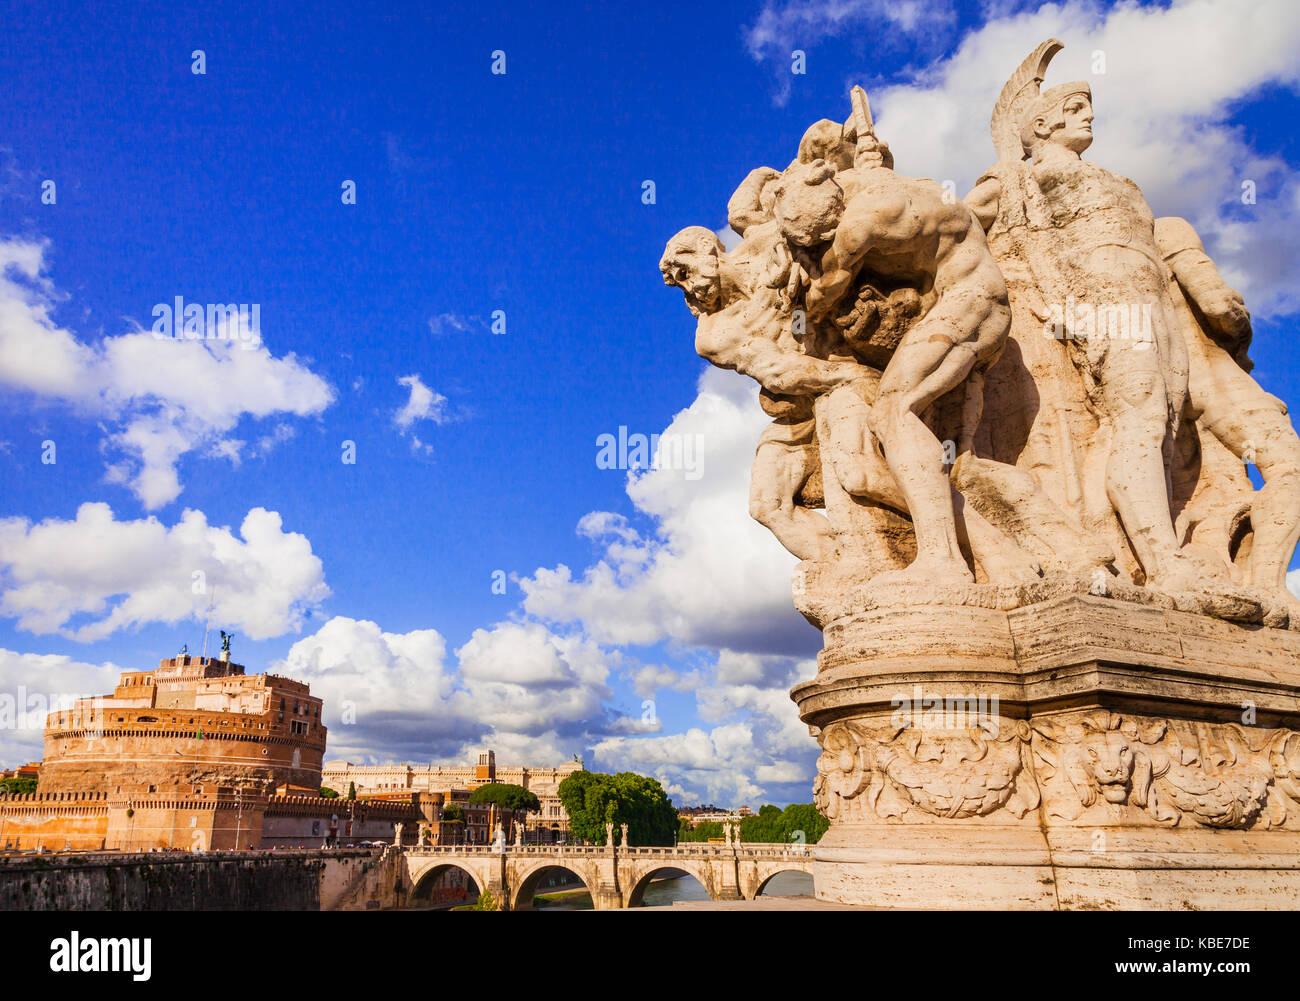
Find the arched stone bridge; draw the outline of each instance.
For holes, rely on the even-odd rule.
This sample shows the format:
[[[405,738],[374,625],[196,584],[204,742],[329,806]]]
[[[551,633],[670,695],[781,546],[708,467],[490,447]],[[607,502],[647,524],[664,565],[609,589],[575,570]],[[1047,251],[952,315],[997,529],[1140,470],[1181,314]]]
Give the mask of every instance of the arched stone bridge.
[[[648,883],[666,869],[682,870],[697,879],[713,900],[753,899],[776,873],[791,871],[812,873],[812,857],[807,845],[742,843],[736,844],[692,844],[673,847],[539,846],[507,845],[504,850],[487,846],[403,847],[397,869],[398,895],[408,904],[423,895],[420,890],[450,866],[467,872],[481,890],[489,890],[504,909],[530,909],[542,874],[551,867],[567,868],[585,883],[596,909],[613,909],[639,906]]]

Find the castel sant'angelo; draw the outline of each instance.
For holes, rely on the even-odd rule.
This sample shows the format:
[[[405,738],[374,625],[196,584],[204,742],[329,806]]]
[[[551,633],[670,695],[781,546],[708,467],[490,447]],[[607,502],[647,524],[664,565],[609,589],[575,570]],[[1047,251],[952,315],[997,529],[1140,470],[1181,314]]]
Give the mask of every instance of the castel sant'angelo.
[[[79,700],[69,709],[48,714],[45,732],[45,751],[36,794],[3,797],[0,847],[60,850],[211,850],[351,844],[367,838],[391,840],[401,824],[414,836],[418,822],[429,820],[417,796],[406,802],[353,802],[321,797],[321,770],[326,741],[321,699],[310,696],[309,685],[272,674],[246,674],[244,666],[230,661],[228,646],[219,658],[183,655],[161,661],[157,670],[124,672],[112,695]]]
[[[227,659],[183,655],[162,660],[155,671],[124,672],[111,697],[79,701],[71,710],[49,714],[39,786],[43,792],[60,793],[98,789],[113,794],[156,794],[197,789],[254,792],[260,790],[317,795],[327,731],[321,720],[321,700],[310,696],[308,685],[271,674],[247,675],[244,667]]]

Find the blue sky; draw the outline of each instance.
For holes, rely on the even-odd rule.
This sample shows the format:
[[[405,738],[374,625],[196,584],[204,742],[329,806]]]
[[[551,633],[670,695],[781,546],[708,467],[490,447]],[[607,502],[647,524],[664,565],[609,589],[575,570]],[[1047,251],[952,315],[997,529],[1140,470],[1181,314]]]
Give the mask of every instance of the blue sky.
[[[1089,77],[1097,97],[1095,160],[1137,180],[1157,213],[1187,215],[1255,313],[1256,378],[1286,402],[1300,404],[1294,349],[1298,236],[1296,14],[1288,3],[982,5],[770,1],[737,5],[389,6],[380,14],[345,5],[13,6],[0,57],[0,687],[53,693],[101,691],[115,672],[200,646],[209,591],[194,593],[194,573],[216,589],[213,628],[233,630],[236,661],[301,677],[327,699],[331,759],[463,760],[474,746],[495,745],[499,760],[551,763],[582,753],[592,768],[641,770],[662,777],[678,802],[807,802],[816,751],[785,692],[812,669],[819,640],[788,600],[790,557],[745,515],[746,469],[764,420],[741,377],[709,372],[692,350],[693,320],[656,271],[665,240],[686,224],[725,227],[727,197],[753,166],[786,166],[811,121],[846,117],[848,85],[864,83],[900,171],[970,186],[993,158],[987,112],[1008,72],[1044,37],[1066,41],[1048,82]],[[150,333],[156,303],[258,303],[260,345],[157,341]],[[598,465],[596,440],[626,432],[699,435],[702,467],[635,474]],[[3,761],[39,754],[39,730],[0,732]],[[805,50],[807,73],[791,73],[791,50]],[[1257,184],[1258,202],[1241,205],[1242,181]],[[1093,52],[1106,53],[1106,73],[1091,73]]]

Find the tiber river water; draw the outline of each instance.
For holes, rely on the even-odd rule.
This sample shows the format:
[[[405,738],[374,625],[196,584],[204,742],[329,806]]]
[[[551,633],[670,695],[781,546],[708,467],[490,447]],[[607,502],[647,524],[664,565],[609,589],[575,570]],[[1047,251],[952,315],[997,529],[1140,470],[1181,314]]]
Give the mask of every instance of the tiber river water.
[[[642,906],[669,906],[678,901],[708,900],[708,894],[700,883],[690,875],[679,878],[656,881],[645,889]],[[763,896],[813,896],[813,876],[800,872],[782,872],[772,877],[763,889]],[[562,898],[536,907],[540,910],[571,910],[590,909],[590,899],[584,895],[569,903]],[[539,888],[539,893],[556,892],[549,887]]]

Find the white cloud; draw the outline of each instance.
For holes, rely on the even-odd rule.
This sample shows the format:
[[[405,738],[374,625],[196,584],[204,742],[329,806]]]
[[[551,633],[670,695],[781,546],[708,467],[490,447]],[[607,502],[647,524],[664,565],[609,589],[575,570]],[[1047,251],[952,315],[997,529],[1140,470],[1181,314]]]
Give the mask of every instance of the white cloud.
[[[200,449],[233,459],[230,432],[246,417],[257,419],[278,413],[309,416],[322,412],[333,400],[333,390],[291,354],[276,359],[257,338],[237,336],[248,331],[222,331],[231,336],[198,340],[172,340],[141,330],[87,344],[56,324],[50,314],[61,296],[45,273],[47,243],[0,239],[0,385],[69,405],[76,412],[106,423],[108,445],[123,457],[108,467],[108,481],[128,485],[148,510],[174,501],[182,489],[176,464],[184,454]]]
[[[691,692],[701,684],[701,674],[697,671],[683,673],[661,665],[646,665],[638,670],[633,677],[633,689],[640,697],[650,699],[661,689],[668,689],[679,692]]]
[[[653,775],[673,790],[678,802],[715,802],[730,806],[767,801],[808,801],[816,746],[787,690],[800,679],[812,678],[816,671],[816,660],[761,656],[722,650],[707,684],[702,671],[691,678],[699,718],[715,725],[708,733],[699,728],[655,737],[611,736],[593,746],[594,753],[602,769],[631,770]]]
[[[631,770],[655,776],[680,802],[715,802],[729,806],[767,802],[808,802],[817,745],[802,722],[785,686],[773,687],[728,684],[717,679],[715,684],[699,687],[696,692],[699,717],[715,725],[709,732],[694,726],[683,732],[651,737],[612,735],[592,747],[597,763],[605,771]],[[802,663],[801,675],[809,676],[816,667],[811,661]]]
[[[38,634],[57,633],[82,642],[101,639],[120,629],[203,617],[215,586],[214,620],[257,640],[299,629],[306,610],[328,596],[322,566],[305,535],[283,532],[280,514],[257,507],[248,512],[236,537],[228,527],[211,526],[202,512],[187,509],[170,529],[155,518],[119,522],[105,503],[83,503],[73,520],[49,519],[34,523],[25,518],[0,519],[0,614],[18,619],[17,627]],[[196,580],[206,589],[196,594]]]
[[[313,635],[298,640],[272,670],[305,681],[325,700],[331,757],[359,761],[466,761],[477,748],[492,746],[501,762],[562,763],[589,746],[594,752],[587,765],[604,771],[632,770],[658,777],[682,802],[708,799],[733,805],[761,798],[806,801],[816,748],[786,691],[792,682],[815,671],[815,661],[725,654],[716,670],[685,673],[661,667],[645,667],[634,675],[639,697],[650,697],[641,685],[695,692],[701,717],[716,726],[660,736],[664,721],[646,717],[640,703],[623,713],[612,706],[611,672],[619,669],[621,657],[578,635],[559,635],[534,622],[503,622],[474,632],[449,661],[444,638],[433,629],[391,634],[372,622],[335,616]],[[726,680],[738,673],[752,679],[747,684]]]
[[[580,734],[587,726],[600,729],[603,701],[612,696],[606,683],[612,656],[584,637],[556,635],[537,623],[507,623],[474,631],[469,641],[457,650],[462,680],[477,717],[497,729],[536,736],[552,731]]]
[[[653,469],[628,474],[627,493],[634,507],[655,529],[640,533],[622,513],[592,511],[579,521],[576,532],[599,546],[596,562],[577,576],[566,566],[543,568],[521,581],[524,611],[541,619],[577,625],[599,643],[619,645],[683,644],[716,652],[704,667],[687,670],[656,664],[638,666],[628,678],[638,699],[658,699],[663,691],[694,692],[698,715],[715,727],[662,735],[662,710],[649,722],[631,713],[604,729],[607,736],[593,745],[594,765],[603,770],[633,770],[656,776],[679,802],[704,800],[735,805],[765,796],[781,801],[807,801],[816,748],[787,693],[794,681],[815,671],[816,632],[793,609],[789,580],[794,561],[765,530],[748,517],[748,480],[756,443],[769,419],[761,412],[753,383],[733,373],[707,368],[701,377],[696,401],[676,416],[664,435],[698,435],[703,447],[703,477],[688,481],[681,470]]]
[[[430,333],[435,336],[440,336],[470,332],[474,329],[476,324],[469,318],[454,313],[446,312],[428,318],[427,325]]]
[[[393,423],[405,437],[417,421],[428,420],[439,426],[448,420],[447,399],[425,385],[417,373],[397,379],[400,385],[408,387],[409,395],[407,402],[394,414]],[[432,446],[413,433],[410,435],[412,451],[427,455],[432,453]]]
[[[477,721],[459,716],[455,702],[456,682],[454,671],[446,664],[446,640],[432,628],[397,634],[385,631],[372,621],[335,616],[313,634],[298,640],[271,670],[311,684],[313,694],[324,699],[324,718],[329,730],[329,757],[362,760],[372,757],[383,759],[449,756],[481,731]]]
[[[336,616],[314,634],[297,641],[274,670],[308,682],[325,701],[331,757],[462,761],[477,746],[493,746],[500,760],[543,764],[564,762],[587,745],[589,735],[617,731],[618,719],[606,705],[612,694],[606,680],[620,659],[581,637],[556,635],[537,623],[504,622],[475,632],[457,652],[454,666],[447,661],[445,639],[433,629],[400,634],[386,632],[373,622]]]
[[[807,52],[824,39],[856,30],[870,36],[872,49],[896,49],[906,45],[913,48],[933,45],[944,37],[955,22],[954,5],[944,0],[778,0],[767,0],[755,21],[743,34],[746,47],[756,61],[773,63],[778,87],[773,103],[784,106],[791,93],[793,74],[793,51],[804,51],[808,60],[815,58]]]
[[[708,732],[694,727],[683,733],[654,737],[610,737],[596,744],[592,750],[603,769],[610,771],[635,771],[655,777],[682,802],[705,800],[731,806],[756,800],[767,791],[753,782],[751,776],[764,765],[763,756],[756,746],[756,735],[750,723],[736,723],[718,727]]]
[[[82,395],[92,388],[87,349],[68,332],[58,327],[49,316],[59,296],[43,273],[46,244],[13,240],[0,241],[0,384],[26,388],[39,395],[72,398]]]
[[[579,532],[603,546],[598,560],[576,579],[569,567],[542,568],[521,581],[526,612],[544,620],[580,623],[587,634],[605,644],[650,644],[669,639],[702,646],[789,654],[816,649],[816,634],[792,608],[789,579],[795,562],[766,530],[747,517],[749,469],[759,435],[769,419],[759,409],[755,384],[733,373],[708,368],[701,377],[696,402],[676,416],[665,435],[698,435],[704,459],[700,479],[688,479],[683,471],[665,468],[629,473],[627,492],[635,507],[658,525],[655,537],[643,537],[619,514],[593,511],[579,522]]]
[[[63,655],[23,653],[0,648],[0,760],[10,765],[42,759],[45,713],[70,707],[78,698],[96,696],[111,692],[122,669],[111,663],[99,664],[77,661]]]

